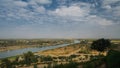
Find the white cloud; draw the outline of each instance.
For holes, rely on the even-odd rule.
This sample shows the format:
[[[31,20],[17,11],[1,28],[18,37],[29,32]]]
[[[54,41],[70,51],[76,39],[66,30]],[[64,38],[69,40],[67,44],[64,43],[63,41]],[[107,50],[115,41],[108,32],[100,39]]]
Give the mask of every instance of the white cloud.
[[[103,0],[103,5],[107,5],[120,1],[120,0]]]
[[[34,1],[32,0],[26,3],[30,4],[28,5],[36,5],[38,4]]]
[[[36,8],[35,11],[39,13],[45,13],[46,9],[42,6],[40,6]]]
[[[111,10],[113,10],[113,15],[118,16],[120,17],[120,6],[116,6],[118,7],[115,7]]]
[[[99,17],[95,15],[92,15],[87,18],[88,22],[94,24],[98,24],[104,26],[112,25],[114,23],[110,20],[108,20],[104,18]]]
[[[28,3],[21,1],[15,1],[15,3],[14,1],[15,5],[22,7],[26,7],[28,4]]]
[[[50,0],[32,0],[40,4],[49,4],[53,2]]]
[[[9,11],[9,13],[7,15],[8,18],[15,19],[27,20],[29,24],[30,23],[36,23],[38,24],[51,23],[51,24],[55,22],[56,24],[60,24],[73,23],[73,24],[86,23],[95,24],[105,26],[111,25],[114,23],[110,20],[108,20],[104,18],[100,17],[96,15],[97,16],[93,16],[89,14],[91,11],[90,5],[86,3],[78,3],[70,5],[69,7],[65,6],[59,6],[59,8],[57,8],[54,10],[48,10],[44,8],[44,6],[36,4],[39,2],[38,1],[40,2],[39,3],[43,3],[46,4],[51,2],[46,2],[51,0],[31,0],[30,2],[15,1],[15,5],[11,7],[15,7],[18,9],[10,8],[12,11]],[[23,8],[28,5],[29,7],[29,5],[33,7],[32,12],[31,9],[29,9]],[[118,10],[118,13],[116,10],[115,14],[117,15],[119,14],[119,7],[115,9]],[[110,8],[109,5],[107,8],[111,9]],[[23,6],[21,7],[17,7],[19,6]],[[16,6],[17,4],[18,6]],[[8,7],[9,9],[9,6]]]
[[[104,8],[110,10],[108,9],[112,9],[113,8],[109,5],[105,5],[107,6],[101,6]]]
[[[114,3],[120,2],[120,0],[103,0],[102,7],[103,8],[107,9],[107,11],[114,11],[115,10],[116,12],[116,9],[114,9],[119,6],[119,3],[118,6],[117,5],[113,7],[112,8],[111,4],[116,4]],[[119,7],[118,9],[120,9]]]
[[[118,38],[119,36],[120,31],[119,30],[119,25],[114,25],[114,24],[115,21],[111,19],[112,20],[104,18],[105,15],[101,16],[101,17],[97,15],[91,15],[90,13],[96,9],[93,10],[88,3],[81,3],[73,4],[72,2],[71,6],[69,3],[69,7],[61,5],[56,8],[55,10],[51,10],[51,11],[43,6],[43,5],[52,3],[51,2],[51,0],[31,0],[28,2],[26,2],[18,0],[2,0],[3,2],[1,3],[0,1],[0,18],[1,22],[0,25],[5,23],[5,27],[1,27],[1,37],[17,37],[24,38],[28,37],[29,38],[34,37],[32,38],[44,37],[48,38],[49,37],[53,38],[54,37],[67,38],[74,37],[78,38],[79,37],[103,37],[103,35],[106,35],[108,38],[108,35],[112,33],[114,34],[115,32],[115,37]],[[119,0],[103,0],[107,2],[105,4],[104,2],[104,7],[110,12],[106,12],[106,10],[97,13],[101,14],[102,12],[105,14],[110,14],[111,18],[113,18],[112,15],[114,15],[114,18],[119,18],[120,14],[120,8],[119,6],[115,6],[115,7],[109,5],[109,4],[117,2]],[[12,28],[8,28],[6,25],[6,21],[10,23],[11,24],[7,24],[7,25]],[[106,27],[109,29],[104,30],[104,29],[101,28],[101,26]],[[7,27],[7,29],[3,30],[3,28],[5,28]],[[104,34],[104,32],[108,33],[108,34]],[[114,26],[116,27],[114,29],[113,25]],[[62,1],[64,0],[60,0],[58,1]],[[15,25],[12,24],[16,23],[15,24]],[[15,28],[16,26],[18,28]],[[108,27],[112,28],[110,29]],[[103,12],[105,11],[106,13]],[[7,34],[10,33],[9,35]],[[110,13],[111,11],[111,15]],[[2,20],[3,18],[3,22]],[[14,25],[15,27],[13,27]],[[109,37],[111,37],[110,35]],[[111,2],[108,2],[109,1]],[[100,28],[102,29],[99,29]],[[94,33],[95,32],[97,33]]]
[[[70,23],[68,22],[72,23],[70,22],[75,23],[83,23],[96,24],[94,25],[98,24],[96,25],[106,26],[113,25],[113,21],[111,20],[109,20],[105,18],[100,17],[96,15],[92,15],[88,13],[92,11],[91,10],[89,4],[79,3],[81,4],[75,4],[68,7],[64,6],[62,6],[58,8],[54,11],[50,11],[49,13],[59,17],[59,19],[62,19],[59,21],[66,23]],[[112,8],[108,6],[107,8],[109,9]]]
[[[90,11],[89,8],[80,8],[82,7],[75,5],[73,5],[69,7],[63,6],[59,8],[58,8],[54,11],[51,13],[61,16],[77,16],[82,17],[88,15]]]
[[[115,24],[119,24],[120,22],[120,18],[119,20],[120,16],[120,3],[119,5],[120,0],[103,0],[101,4],[101,8],[105,9],[100,12],[98,11],[96,12],[100,15],[98,16],[101,16],[102,19],[102,17],[106,19],[102,21],[104,21],[108,19]],[[99,9],[99,8],[98,7],[98,9]],[[100,10],[101,10],[101,9],[100,8]]]

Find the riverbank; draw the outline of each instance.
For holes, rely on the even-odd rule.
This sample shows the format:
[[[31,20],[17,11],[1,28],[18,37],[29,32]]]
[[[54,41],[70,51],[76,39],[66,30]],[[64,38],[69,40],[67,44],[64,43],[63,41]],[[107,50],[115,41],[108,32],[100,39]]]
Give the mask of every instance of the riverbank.
[[[32,45],[28,46],[30,45],[25,45],[19,46],[15,45],[13,46],[1,47],[0,48],[0,52],[7,51],[20,49],[29,48],[36,47],[36,45]]]
[[[38,47],[51,46],[57,45],[64,44],[64,42],[60,43],[56,43],[52,44],[40,45],[16,45],[4,47],[0,47],[0,52],[8,51],[12,50],[16,50],[20,49],[29,48]]]
[[[34,64],[36,64],[38,68],[44,68],[44,67],[49,65],[50,64],[55,64],[53,63],[57,62],[57,64],[62,64],[60,63],[64,64],[65,62],[65,64],[70,62],[71,61],[79,63],[84,62],[90,61],[91,56],[98,56],[99,54],[100,53],[92,54],[92,52],[89,48],[89,45],[87,44],[82,44],[78,43],[76,44],[71,44],[68,46],[61,47],[53,49],[46,50],[44,51],[40,51],[33,54],[37,57],[38,61],[36,63],[32,63],[31,65],[22,64],[24,65],[19,65],[17,66],[16,64],[16,68],[33,68],[34,66]],[[41,57],[46,57],[50,58],[46,60],[43,60],[45,59]],[[19,61],[21,57],[22,56],[19,56]],[[52,60],[50,60],[51,57]],[[87,51],[88,49],[88,53]]]
[[[67,44],[60,45],[61,47],[54,48],[54,46],[51,47],[53,47],[52,49],[49,47],[44,48],[46,47],[42,47],[47,50],[42,50],[39,48],[41,51],[35,52],[34,53],[34,57],[36,57],[38,61],[34,63],[31,63],[31,65],[27,65],[25,64],[21,65],[19,62],[20,59],[21,60],[22,57],[24,61],[25,61],[24,58],[25,60],[24,56],[22,56],[22,55],[17,58],[19,59],[17,62],[20,64],[15,66],[18,68],[33,68],[33,67],[35,63],[38,67],[39,68],[43,68],[48,65],[50,64],[54,64],[52,63],[57,62],[57,64],[62,63],[67,63],[71,61],[79,63],[84,62],[90,61],[90,60],[95,58],[93,57],[97,58],[95,57],[99,56],[100,53],[97,51],[91,50],[90,47],[91,44],[80,43],[76,43],[72,44],[69,44],[65,45]],[[105,57],[107,54],[106,50],[105,52],[102,52],[101,55],[103,54]],[[15,58],[13,57],[12,57],[13,59]],[[114,46],[113,43],[112,45]],[[49,49],[46,49],[47,48]]]
[[[81,50],[80,46],[81,48],[81,44],[73,44],[68,46],[67,46],[54,49],[42,51],[37,52],[34,54],[47,56],[49,55],[50,56],[68,56],[75,53],[77,51]]]
[[[64,40],[60,39],[16,39],[12,40],[14,39],[10,39],[2,40],[0,38],[0,52],[5,51],[14,50],[28,48],[37,47],[48,46],[59,45],[60,44],[71,43],[74,41],[71,40],[66,40],[62,39]]]

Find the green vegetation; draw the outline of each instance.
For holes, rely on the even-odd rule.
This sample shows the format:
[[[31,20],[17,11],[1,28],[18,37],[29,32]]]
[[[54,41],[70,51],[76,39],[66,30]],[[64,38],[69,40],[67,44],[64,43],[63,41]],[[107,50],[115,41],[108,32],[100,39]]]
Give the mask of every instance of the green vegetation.
[[[37,58],[33,55],[33,53],[29,51],[29,52],[23,54],[23,59],[25,60],[23,60],[25,64],[30,65],[32,63],[36,63],[37,62]]]
[[[117,49],[115,48],[119,47],[120,43],[116,44],[115,43],[111,43],[111,44],[110,48],[113,49]]]
[[[115,68],[120,68],[120,52],[119,51],[111,50],[107,53],[109,54],[106,56],[106,60],[108,68],[112,68],[117,67]]]
[[[75,62],[69,62],[71,63],[64,64],[60,63],[62,64],[53,64],[53,65],[52,67],[50,63],[46,68],[79,68],[77,67],[79,64]]]
[[[53,61],[52,57],[50,56],[41,56],[40,60],[41,58],[41,61]]]
[[[92,60],[84,63],[83,64],[83,68],[95,68],[99,67],[103,62],[104,64],[103,58],[105,57],[98,56],[97,55],[95,59],[95,57],[91,59]],[[100,59],[100,57],[101,57],[101,58]],[[96,58],[97,58],[97,59],[96,60]]]
[[[13,66],[11,62],[11,61],[6,58],[1,60],[2,64],[1,65],[0,64],[1,68],[13,68]]]
[[[108,56],[97,55],[99,56],[91,56],[91,61],[89,61],[83,64],[83,68],[99,68],[97,67],[101,68],[102,64],[104,68],[120,68],[120,52],[119,51],[111,50],[110,50],[107,55]],[[91,44],[91,49],[92,49],[102,52],[103,50],[104,52],[106,48],[107,49],[109,46],[112,50],[112,46],[113,47],[119,46],[116,44],[116,45],[112,43],[112,45],[108,39],[98,39],[100,40],[93,41],[92,46]]]
[[[36,63],[35,65],[34,63],[34,68],[38,68]]]
[[[120,44],[113,44],[113,43],[111,44],[110,40],[106,39],[99,39],[95,41],[93,41],[93,43],[91,45],[91,49],[96,50],[102,52],[102,51],[106,51],[106,49],[107,49],[109,50],[107,56],[101,55],[103,54],[95,55],[90,54],[88,53],[90,53],[90,46],[85,45],[88,44],[84,42],[86,41],[84,41],[80,44],[84,44],[81,47],[81,51],[78,51],[77,54],[73,54],[69,56],[66,57],[64,56],[53,57],[49,56],[44,56],[40,55],[42,56],[35,55],[31,52],[30,51],[26,53],[25,53],[22,55],[6,58],[0,60],[0,68],[16,68],[18,65],[18,67],[20,66],[22,67],[27,66],[31,66],[32,64],[33,68],[37,68],[39,67],[38,63],[44,64],[48,64],[43,67],[46,68],[82,68],[80,67],[85,68],[120,68],[120,52],[115,50],[112,50],[112,47],[115,47],[119,45]],[[75,59],[79,57],[80,57],[79,55],[80,53],[85,54],[87,55],[82,56],[84,57],[85,56],[85,58],[85,59],[89,57],[90,58],[90,61],[83,61],[79,58],[78,60],[83,62],[78,62],[75,60],[75,61],[71,59]],[[74,47],[72,48],[77,48],[73,45],[70,45]],[[88,57],[88,54],[89,54],[90,55]],[[110,49],[108,49],[109,48],[110,46]],[[58,60],[60,61],[55,61]],[[64,62],[66,63],[63,63]]]
[[[48,45],[52,44],[52,45],[56,44],[69,43],[74,42],[72,40],[66,39],[15,39],[17,40],[13,39],[9,39],[11,40],[0,40],[0,47],[12,46],[17,45]]]
[[[106,50],[104,49],[106,49],[110,46],[111,46],[110,40],[106,39],[99,39],[95,41],[93,41],[93,43],[91,45],[91,49],[93,49],[101,52],[104,51]]]
[[[25,53],[21,56],[20,57],[16,57],[15,60],[11,60],[13,61],[9,60],[11,59],[5,58],[1,60],[1,64],[0,67],[3,68],[12,68],[18,65],[31,65],[31,63],[36,63],[38,61],[36,57],[34,56],[32,52],[28,51],[30,52]]]
[[[83,64],[83,68],[103,68],[100,66],[104,65],[104,68],[120,68],[120,52],[119,51],[111,50],[107,53],[109,54],[105,57],[103,56],[96,56],[96,59],[94,55],[94,57],[92,57],[91,61],[86,62]]]

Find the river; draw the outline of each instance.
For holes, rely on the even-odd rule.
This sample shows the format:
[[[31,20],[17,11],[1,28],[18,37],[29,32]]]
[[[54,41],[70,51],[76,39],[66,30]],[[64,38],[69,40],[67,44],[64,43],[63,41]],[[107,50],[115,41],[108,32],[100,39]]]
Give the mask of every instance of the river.
[[[8,51],[0,52],[0,58],[4,58],[18,55],[25,53],[29,51],[34,52],[42,51],[46,50],[53,49],[61,47],[67,46],[71,44],[81,43],[79,42],[81,41],[75,40],[74,43],[67,44],[63,44],[51,46],[38,47],[28,48],[20,49],[16,50],[12,50]]]

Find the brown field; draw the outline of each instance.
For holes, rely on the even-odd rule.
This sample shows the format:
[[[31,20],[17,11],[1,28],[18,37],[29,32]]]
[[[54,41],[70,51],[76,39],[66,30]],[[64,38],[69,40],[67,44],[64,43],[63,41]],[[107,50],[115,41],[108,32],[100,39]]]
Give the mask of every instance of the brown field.
[[[35,53],[35,54],[40,55],[41,55],[48,56],[46,55],[55,56],[69,56],[81,50],[81,47],[84,48],[81,44],[73,44],[75,45],[71,45],[67,46],[54,49],[43,51]]]
[[[111,42],[116,43],[120,43],[120,40],[111,40]]]

